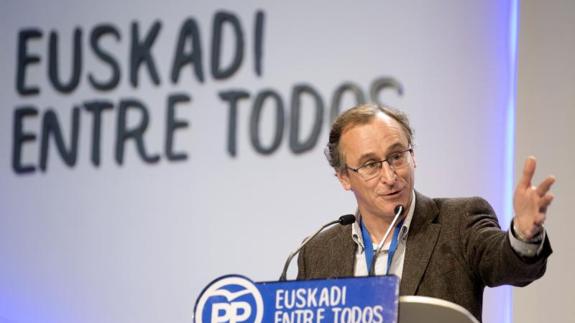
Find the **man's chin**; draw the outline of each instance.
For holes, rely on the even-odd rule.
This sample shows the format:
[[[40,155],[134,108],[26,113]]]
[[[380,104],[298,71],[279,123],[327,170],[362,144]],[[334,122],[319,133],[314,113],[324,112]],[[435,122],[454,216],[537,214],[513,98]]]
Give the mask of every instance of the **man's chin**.
[[[409,199],[404,192],[400,192],[395,194],[389,195],[381,196],[382,201],[385,205],[384,209],[386,209],[388,214],[389,213],[394,214],[395,212],[395,208],[399,205],[403,205],[404,209],[408,207]]]

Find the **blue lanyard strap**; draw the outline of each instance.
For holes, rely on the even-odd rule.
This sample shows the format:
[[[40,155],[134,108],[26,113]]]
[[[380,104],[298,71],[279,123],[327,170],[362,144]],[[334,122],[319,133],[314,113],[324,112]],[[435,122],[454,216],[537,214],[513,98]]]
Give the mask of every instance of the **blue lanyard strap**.
[[[375,251],[373,248],[373,243],[370,236],[369,232],[365,226],[363,221],[360,221],[360,225],[364,246],[365,256],[368,272],[371,265],[374,257]],[[388,274],[392,263],[393,258],[398,246],[399,233],[403,224],[403,220],[401,220],[394,229],[391,243],[388,251],[387,266],[386,274]]]
[[[369,273],[371,267],[371,263],[372,263],[375,251],[373,249],[373,244],[369,233],[362,220],[360,222],[361,231],[363,240],[364,248],[364,252],[367,265],[367,269]]]
[[[394,229],[394,231],[391,243],[388,252],[387,265],[387,269],[386,274],[390,274],[389,273],[393,258],[398,246],[399,233],[403,224],[403,220],[401,220]]]

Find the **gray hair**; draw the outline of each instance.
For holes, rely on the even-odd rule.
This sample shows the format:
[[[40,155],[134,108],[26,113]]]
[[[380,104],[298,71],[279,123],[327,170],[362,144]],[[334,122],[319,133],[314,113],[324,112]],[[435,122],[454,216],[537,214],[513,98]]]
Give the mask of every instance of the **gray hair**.
[[[391,107],[375,104],[364,104],[354,107],[346,111],[337,117],[332,126],[330,131],[328,144],[324,152],[330,164],[337,172],[345,171],[345,159],[339,147],[341,135],[344,131],[352,126],[366,124],[373,120],[378,113],[383,113],[390,117],[399,123],[403,130],[408,140],[408,145],[413,146],[413,141],[414,131],[410,126],[408,116],[404,113]]]

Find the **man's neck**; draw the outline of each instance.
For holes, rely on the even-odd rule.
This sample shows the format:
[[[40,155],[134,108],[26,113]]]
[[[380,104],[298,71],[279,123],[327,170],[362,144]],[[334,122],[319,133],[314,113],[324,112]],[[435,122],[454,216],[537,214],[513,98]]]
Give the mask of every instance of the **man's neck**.
[[[365,212],[360,207],[361,221],[363,222],[369,233],[373,243],[378,244],[380,243],[388,229],[392,223],[395,215],[391,216],[382,216]],[[399,218],[395,225],[403,220],[405,220],[409,213],[412,205],[415,201],[415,192],[413,192],[412,197],[409,202],[404,209],[400,219]],[[393,238],[389,235],[386,242]]]
[[[362,213],[362,220],[370,235],[371,239],[374,244],[379,244],[382,239],[392,223],[394,217],[380,217]],[[404,211],[401,217],[398,222],[405,218],[408,213]],[[392,238],[390,234],[386,240],[387,243]]]

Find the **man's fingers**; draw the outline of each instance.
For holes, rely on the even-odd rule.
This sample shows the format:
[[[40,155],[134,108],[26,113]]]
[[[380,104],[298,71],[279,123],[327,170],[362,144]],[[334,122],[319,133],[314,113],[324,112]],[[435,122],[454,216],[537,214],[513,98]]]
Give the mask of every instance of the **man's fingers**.
[[[550,194],[546,194],[546,195],[542,197],[539,203],[540,208],[544,208],[546,211],[546,208],[550,205],[554,198],[554,195]]]
[[[535,157],[531,156],[529,156],[526,161],[525,161],[523,170],[523,174],[519,182],[519,186],[524,187],[522,188],[527,188],[531,187],[531,182],[536,166],[536,162]]]
[[[536,191],[539,196],[543,197],[549,190],[556,180],[554,176],[549,176],[536,187]]]

